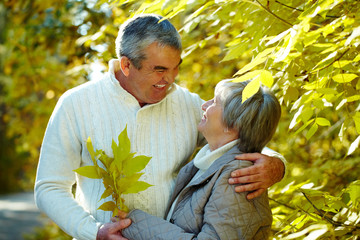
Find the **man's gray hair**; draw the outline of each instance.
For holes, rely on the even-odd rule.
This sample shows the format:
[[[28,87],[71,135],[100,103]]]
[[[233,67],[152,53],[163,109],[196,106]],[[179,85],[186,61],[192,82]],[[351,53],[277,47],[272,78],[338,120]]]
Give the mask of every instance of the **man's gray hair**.
[[[281,114],[281,108],[277,99],[271,91],[264,87],[260,87],[259,91],[243,103],[242,102],[242,94],[245,87],[250,81],[240,82],[233,82],[230,80],[224,80],[217,84],[215,91],[216,95],[219,96],[223,107],[223,120],[226,126],[229,128],[235,129],[239,134],[239,150],[245,153],[260,152],[271,139],[276,130]]]
[[[157,42],[161,46],[169,46],[180,51],[182,50],[181,39],[179,33],[171,23],[167,20],[160,20],[164,17],[154,14],[141,14],[130,19],[121,25],[116,41],[116,52],[118,58],[125,56],[131,60],[131,61],[137,69],[141,69],[141,63],[146,57],[144,51],[150,44]]]

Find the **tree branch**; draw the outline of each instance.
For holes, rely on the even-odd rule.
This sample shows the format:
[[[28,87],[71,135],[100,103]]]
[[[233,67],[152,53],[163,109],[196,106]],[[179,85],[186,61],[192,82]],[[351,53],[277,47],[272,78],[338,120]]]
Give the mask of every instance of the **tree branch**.
[[[294,10],[302,12],[304,11],[301,9],[296,8],[291,6],[289,6],[277,0],[275,0],[275,2],[281,5]]]
[[[274,13],[268,8],[263,5],[263,4],[258,1],[260,0],[256,0],[257,3],[266,11],[270,14],[274,16],[276,18],[280,20],[288,25],[292,27],[294,25],[284,19],[280,17]]]
[[[320,71],[330,66],[334,63],[342,58],[349,50],[350,49],[346,49],[341,55],[325,66],[315,71],[315,70],[309,73],[313,73],[319,71]]]
[[[304,12],[304,10],[293,7],[285,4],[277,0],[275,0],[275,2],[285,7],[301,12]],[[333,18],[338,18],[338,16],[326,15],[326,17]]]
[[[325,214],[314,205],[304,192],[302,192],[302,193],[306,199],[314,208],[322,218],[323,218],[331,224],[335,226],[343,226],[355,229],[360,229],[360,227],[358,226],[353,226],[346,224],[345,224],[341,222],[335,221],[332,219],[326,216],[325,215]]]
[[[275,202],[280,205],[284,206],[292,210],[296,210],[297,209],[291,206],[276,200],[272,198],[268,197],[270,201],[271,200]]]
[[[307,196],[303,191],[302,193],[306,199],[313,207],[318,213],[321,217],[330,223],[335,226],[340,226],[344,224],[335,221],[328,217],[323,214],[323,212],[318,209]]]

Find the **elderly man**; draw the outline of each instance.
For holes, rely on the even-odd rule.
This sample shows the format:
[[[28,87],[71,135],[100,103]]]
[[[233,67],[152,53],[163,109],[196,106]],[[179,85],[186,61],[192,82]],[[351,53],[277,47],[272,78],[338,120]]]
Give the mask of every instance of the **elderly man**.
[[[109,224],[111,213],[97,209],[107,199],[99,201],[101,195],[104,190],[101,180],[95,180],[77,175],[73,170],[81,166],[91,165],[92,161],[86,147],[85,141],[89,136],[92,140],[94,148],[104,150],[106,154],[112,155],[111,143],[126,126],[131,143],[131,151],[152,157],[141,179],[154,185],[141,193],[124,195],[128,208],[137,208],[156,216],[163,217],[174,185],[175,177],[178,171],[187,161],[203,138],[197,131],[197,126],[202,116],[201,106],[203,102],[198,96],[173,83],[178,73],[181,62],[181,40],[179,34],[168,20],[160,21],[161,17],[156,15],[140,15],[129,20],[121,26],[116,42],[118,59],[109,62],[109,70],[104,78],[88,82],[66,92],[59,100],[49,121],[43,141],[35,186],[35,199],[38,206],[44,212],[67,233],[77,239],[124,239],[119,231],[130,223],[129,219]],[[235,171],[229,181],[231,184],[249,183],[238,187],[236,191],[256,191],[249,198],[259,195],[268,187],[281,180],[284,172],[284,164],[280,159],[260,154],[251,154],[240,157],[255,160],[255,166]],[[72,188],[76,182],[76,193],[74,198]]]

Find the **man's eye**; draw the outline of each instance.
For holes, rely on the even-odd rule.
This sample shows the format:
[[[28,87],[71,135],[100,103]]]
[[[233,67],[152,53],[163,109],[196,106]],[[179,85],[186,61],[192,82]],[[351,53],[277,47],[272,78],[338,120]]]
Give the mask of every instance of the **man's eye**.
[[[155,68],[154,71],[158,73],[164,73],[166,70],[167,69],[159,68]]]

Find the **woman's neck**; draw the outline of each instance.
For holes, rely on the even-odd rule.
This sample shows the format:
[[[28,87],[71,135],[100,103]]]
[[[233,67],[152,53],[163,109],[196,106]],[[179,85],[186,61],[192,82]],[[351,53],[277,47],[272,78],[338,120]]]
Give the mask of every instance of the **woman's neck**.
[[[233,141],[237,139],[237,136],[233,136],[232,134],[227,134],[227,135],[220,137],[211,139],[207,139],[205,135],[205,137],[209,145],[210,150],[213,151],[227,144],[228,143]]]

